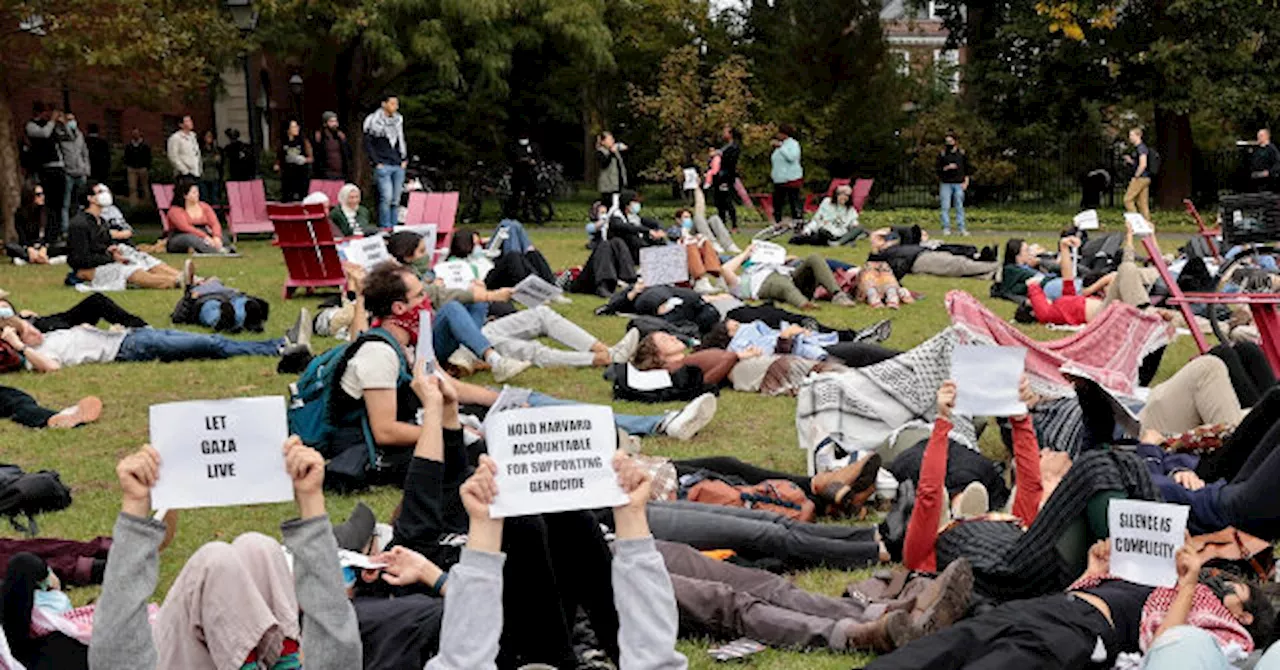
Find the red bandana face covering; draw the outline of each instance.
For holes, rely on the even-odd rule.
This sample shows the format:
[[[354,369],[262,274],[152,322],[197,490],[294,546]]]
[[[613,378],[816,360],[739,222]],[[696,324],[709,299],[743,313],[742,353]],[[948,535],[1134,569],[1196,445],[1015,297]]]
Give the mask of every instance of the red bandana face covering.
[[[374,325],[393,324],[404,330],[409,335],[409,346],[416,346],[419,337],[420,313],[432,311],[430,301],[424,299],[420,304],[401,314],[384,318]]]

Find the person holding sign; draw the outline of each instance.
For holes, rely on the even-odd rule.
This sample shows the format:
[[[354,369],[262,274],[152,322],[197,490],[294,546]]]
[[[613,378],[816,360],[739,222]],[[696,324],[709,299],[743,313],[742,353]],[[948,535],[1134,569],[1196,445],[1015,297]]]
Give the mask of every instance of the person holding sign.
[[[761,265],[748,262],[756,246],[754,241],[745,251],[721,266],[722,277],[732,293],[742,300],[773,300],[787,303],[800,309],[816,309],[812,297],[818,286],[825,287],[832,297],[831,302],[838,306],[852,306],[856,304],[853,298],[838,284],[830,267],[824,258],[815,254],[807,257],[795,266]]]
[[[362,666],[362,649],[355,615],[345,595],[336,556],[338,548],[326,511],[323,492],[324,458],[294,437],[284,443],[284,465],[292,481],[300,518],[281,525],[284,541],[294,558],[292,577],[278,543],[260,534],[245,534],[232,543],[208,543],[192,556],[170,589],[153,627],[148,621],[147,600],[155,590],[159,570],[158,551],[167,531],[164,524],[151,518],[151,492],[160,477],[160,455],[148,445],[122,460],[116,468],[123,494],[121,512],[114,527],[113,543],[95,613],[89,655],[91,668],[183,668],[202,669],[256,667],[260,661],[271,667],[295,667],[304,654],[308,670],[348,670]]]
[[[506,624],[526,627],[535,622],[527,619],[514,619],[501,603],[511,601],[507,591],[516,584],[505,577],[516,557],[502,553],[506,520],[490,518],[490,506],[501,495],[495,477],[498,467],[487,457],[482,457],[476,472],[462,485],[459,494],[469,520],[466,545],[457,563],[449,570],[450,593],[446,599],[439,654],[426,665],[427,670],[465,670],[494,668],[499,655],[501,637],[509,632],[508,626],[493,626],[501,616]],[[679,625],[673,584],[648,528],[644,507],[651,489],[651,476],[620,451],[613,460],[619,484],[628,495],[625,503],[614,510],[616,525],[615,555],[611,562],[612,589],[620,626],[617,657],[620,670],[682,670],[688,667],[687,659],[674,649]],[[559,667],[576,667],[576,663]]]
[[[1062,296],[1051,303],[1041,285],[1044,277],[1032,277],[1027,280],[1027,302],[1016,311],[1015,319],[1022,323],[1038,323],[1068,325],[1082,325],[1095,319],[1112,303],[1118,301],[1143,309],[1150,307],[1151,300],[1135,262],[1132,227],[1126,233],[1122,262],[1115,272],[1088,287],[1078,296],[1075,291],[1076,270],[1072,250],[1079,247],[1079,238],[1068,237],[1061,239],[1059,260],[1062,270]],[[1092,297],[1105,290],[1104,298]]]
[[[623,238],[609,232],[615,224],[626,225],[621,214],[611,215],[608,205],[598,202],[593,204],[591,211],[593,218],[585,227],[589,238],[588,247],[591,251],[587,260],[583,263],[581,273],[569,284],[568,291],[607,298],[621,286],[635,283],[637,276],[636,267],[639,256],[633,256],[631,249]]]
[[[1055,300],[1062,295],[1063,280],[1048,270],[1041,256],[1042,248],[1036,244],[1030,244],[1020,238],[1010,238],[1006,244],[1004,254],[1004,263],[999,281],[992,290],[992,295],[1016,301],[1019,296],[1025,297],[1027,293],[1027,281],[1033,277],[1042,276],[1046,279],[1040,283],[1046,294],[1051,300]],[[1085,289],[1082,282],[1077,276],[1075,280],[1075,292],[1079,293]],[[1060,239],[1060,254],[1062,251],[1061,245],[1069,236]],[[1078,245],[1072,245],[1070,249],[1079,249]]]
[[[505,288],[513,288],[525,277],[532,274],[551,284],[555,284],[555,275],[542,253],[530,245],[526,251],[508,251],[506,245],[498,249],[486,251],[477,233],[455,235],[451,243],[448,261],[463,261],[472,268],[475,278],[483,282],[490,291]],[[520,224],[515,221],[504,221],[500,226],[497,236]]]
[[[1111,667],[1119,653],[1149,653],[1146,668],[1201,667],[1181,665],[1154,665],[1161,637],[1180,626],[1191,625],[1207,632],[1222,651],[1235,644],[1243,654],[1268,645],[1273,635],[1275,611],[1267,597],[1243,582],[1203,573],[1195,548],[1188,543],[1176,551],[1178,582],[1177,588],[1154,588],[1117,579],[1109,574],[1111,548],[1105,539],[1090,548],[1086,572],[1064,592],[1026,600],[1015,600],[913,642],[868,664],[865,670],[961,670],[1020,670],[1027,668],[1068,670],[1089,667]]]

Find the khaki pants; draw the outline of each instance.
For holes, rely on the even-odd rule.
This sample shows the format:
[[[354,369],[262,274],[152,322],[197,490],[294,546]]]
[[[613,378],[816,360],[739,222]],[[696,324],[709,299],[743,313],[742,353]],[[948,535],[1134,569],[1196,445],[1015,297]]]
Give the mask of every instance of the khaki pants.
[[[1146,220],[1151,221],[1149,202],[1149,190],[1151,179],[1147,177],[1134,177],[1130,182],[1124,197],[1124,204],[1127,212],[1140,212]]]
[[[1246,413],[1241,407],[1231,382],[1226,364],[1217,357],[1206,355],[1192,360],[1170,379],[1152,389],[1148,402],[1139,416],[1143,431],[1150,429],[1167,436],[1180,434],[1202,425],[1220,424],[1236,426]]]
[[[145,168],[127,168],[127,186],[128,190],[127,197],[134,206],[138,206],[140,202],[145,202],[150,199],[149,169]]]

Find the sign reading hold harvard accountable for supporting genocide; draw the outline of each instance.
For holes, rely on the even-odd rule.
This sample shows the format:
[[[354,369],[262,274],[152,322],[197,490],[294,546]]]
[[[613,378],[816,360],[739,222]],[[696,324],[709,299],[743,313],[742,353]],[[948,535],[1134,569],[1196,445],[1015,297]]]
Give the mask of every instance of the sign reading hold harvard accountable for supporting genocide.
[[[1189,506],[1134,500],[1112,499],[1109,504],[1108,517],[1111,544],[1110,573],[1125,580],[1154,587],[1174,587],[1177,581],[1175,554],[1184,543]]]
[[[588,405],[567,405],[535,408],[515,408],[488,416],[484,424],[489,453],[498,467],[497,482],[499,494],[489,509],[493,518],[611,507],[624,503],[627,498],[617,483],[617,477],[612,465],[617,439],[612,409],[606,406]]]
[[[159,478],[152,492],[153,508],[158,509],[175,509],[283,502],[293,499],[292,482],[285,469],[283,447],[287,434],[286,405],[283,396],[167,403],[150,406],[150,441],[161,457]]]

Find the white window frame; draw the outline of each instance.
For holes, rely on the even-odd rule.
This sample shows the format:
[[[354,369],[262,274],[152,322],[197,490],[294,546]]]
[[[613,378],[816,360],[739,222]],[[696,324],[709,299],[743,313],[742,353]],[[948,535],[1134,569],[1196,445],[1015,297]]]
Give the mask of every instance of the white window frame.
[[[899,59],[894,62],[894,67],[900,76],[906,77],[911,75],[911,54],[909,49],[890,49],[889,53]]]
[[[946,84],[952,93],[958,93],[960,89],[960,55],[957,49],[934,49],[933,54],[934,69],[942,76],[944,67],[946,68],[945,77]]]

